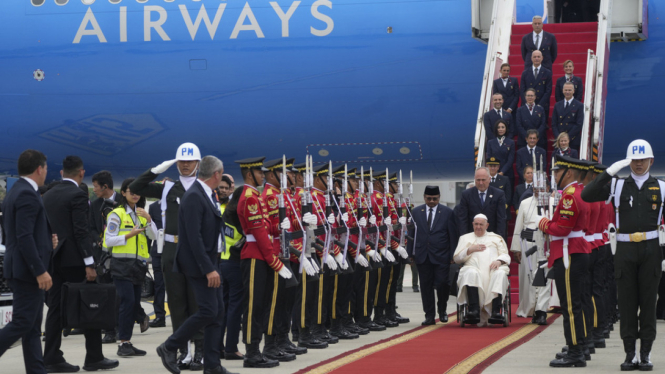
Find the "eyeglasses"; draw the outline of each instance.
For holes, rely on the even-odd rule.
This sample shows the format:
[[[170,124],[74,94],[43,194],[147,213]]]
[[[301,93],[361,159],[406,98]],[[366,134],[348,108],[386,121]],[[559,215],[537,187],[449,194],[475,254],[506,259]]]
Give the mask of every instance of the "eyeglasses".
[[[425,197],[425,200],[428,201],[437,201],[441,198],[437,196],[438,197]]]

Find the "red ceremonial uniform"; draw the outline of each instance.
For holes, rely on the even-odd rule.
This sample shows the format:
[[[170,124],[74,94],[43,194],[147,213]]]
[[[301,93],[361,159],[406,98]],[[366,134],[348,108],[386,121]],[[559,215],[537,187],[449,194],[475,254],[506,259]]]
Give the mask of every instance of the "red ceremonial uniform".
[[[356,201],[353,195],[348,192],[345,193],[344,199],[346,210],[348,214],[348,220],[346,224],[349,229],[357,227],[357,214]],[[358,235],[353,235],[349,234],[349,241],[357,244],[358,240]],[[353,249],[349,244],[348,250],[352,257],[355,258],[357,253],[357,249]]]
[[[388,203],[390,215],[392,220],[393,224],[397,223],[399,218],[397,210],[397,203],[392,193],[388,192],[386,195],[388,199]],[[399,246],[399,242],[391,238],[391,249],[396,250]],[[399,239],[401,235],[401,231],[394,231],[392,235]]]
[[[380,192],[374,191],[371,197],[372,201],[372,212],[376,217],[376,224],[380,226],[383,225],[383,219],[384,221],[383,212],[383,203],[384,195]],[[379,243],[378,249],[382,249],[385,248],[385,244]],[[385,233],[381,236],[386,243]]]
[[[551,220],[543,217],[539,223],[539,229],[545,233],[551,235],[553,239],[550,246],[550,255],[548,261],[548,266],[552,267],[555,260],[563,257],[563,253],[564,237],[573,236],[568,238],[568,253],[589,253],[588,245],[583,236],[589,217],[589,212],[588,205],[584,203],[581,197],[581,190],[576,183],[570,183],[564,190]]]
[[[596,231],[596,227],[599,219],[600,210],[600,206],[596,203],[586,203],[589,207],[589,218],[585,232],[587,237],[587,241],[591,250],[598,248],[598,245],[596,241],[593,236]],[[583,190],[584,187],[581,184],[580,186]]]
[[[282,263],[274,253],[273,250],[272,238],[269,234],[270,226],[267,207],[261,196],[256,188],[246,184],[245,185],[238,203],[238,215],[241,226],[247,238],[247,240],[241,251],[241,259],[255,259],[264,261],[274,270],[278,272],[283,267]]]
[[[302,231],[302,227],[300,219],[300,207],[297,203],[296,198],[294,198],[288,189],[285,193],[285,201],[287,216],[291,222],[291,229],[288,231],[291,232]],[[302,238],[290,241],[290,245],[302,252]],[[294,263],[299,263],[299,258],[291,252],[290,257],[290,261]],[[296,188],[296,194],[298,189]]]
[[[262,197],[268,209],[267,213],[270,224],[268,232],[273,237],[272,244],[273,251],[276,256],[279,256],[281,251],[280,233],[279,210],[279,198],[280,190],[276,187],[268,183],[267,182],[262,193]]]
[[[312,199],[313,203],[312,210],[312,214],[315,214],[317,218],[317,225],[320,226],[326,224],[327,216],[326,218],[325,209],[326,205],[325,198],[325,192],[315,188],[312,188]],[[333,245],[333,253],[329,253],[334,256],[340,253],[340,249],[337,245]],[[317,249],[317,254],[321,260],[324,254]],[[319,239],[325,242],[325,234],[317,237]],[[336,227],[336,224],[333,224],[332,227]]]

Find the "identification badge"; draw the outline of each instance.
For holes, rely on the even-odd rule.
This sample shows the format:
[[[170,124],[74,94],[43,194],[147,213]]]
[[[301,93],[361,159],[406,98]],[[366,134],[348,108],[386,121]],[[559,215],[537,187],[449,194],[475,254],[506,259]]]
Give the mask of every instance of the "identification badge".
[[[652,210],[656,210],[657,208],[657,204],[652,204]]]

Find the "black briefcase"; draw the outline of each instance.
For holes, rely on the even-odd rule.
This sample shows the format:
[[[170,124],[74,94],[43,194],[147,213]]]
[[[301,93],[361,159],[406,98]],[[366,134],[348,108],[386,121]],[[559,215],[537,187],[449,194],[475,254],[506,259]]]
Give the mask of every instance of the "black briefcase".
[[[117,324],[116,315],[116,290],[114,284],[84,283],[65,283],[62,287],[61,313],[63,328],[101,329],[108,330],[115,329]]]

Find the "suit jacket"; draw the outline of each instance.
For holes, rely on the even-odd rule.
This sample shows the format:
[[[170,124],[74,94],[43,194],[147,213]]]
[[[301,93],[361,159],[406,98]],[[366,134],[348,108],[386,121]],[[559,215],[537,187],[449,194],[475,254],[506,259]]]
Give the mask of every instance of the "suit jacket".
[[[519,181],[520,183],[524,182],[523,174],[525,166],[533,166],[533,159],[529,151],[528,147],[522,147],[517,152],[517,156],[516,167],[519,177]],[[536,161],[539,167],[541,156],[542,156],[544,166],[546,171],[550,169],[547,168],[548,163],[547,154],[543,148],[536,146],[535,149]]]
[[[208,273],[217,270],[220,257],[218,250],[218,241],[221,235],[222,241],[222,250],[224,246],[224,237],[223,233],[224,227],[220,209],[213,204],[200,182],[196,181],[183,196],[181,200],[181,208],[178,214],[178,228],[179,236],[173,270],[194,277],[205,277]]]
[[[497,121],[501,119],[505,120],[508,123],[506,137],[513,137],[513,127],[512,123],[513,118],[512,115],[504,110],[501,110],[502,117],[500,117],[496,110],[493,108],[484,114],[483,119],[484,124],[487,136],[487,139],[492,139],[496,137],[494,131],[494,127]]]
[[[532,113],[529,110],[527,105],[521,106],[517,111],[515,127],[518,138],[517,145],[520,148],[526,145],[526,141],[527,131],[531,129],[539,130],[539,140],[538,145],[543,148],[546,148],[546,142],[547,136],[546,132],[547,126],[547,117],[544,109],[539,105],[535,104]]]
[[[414,246],[413,240],[409,240],[407,244],[407,249],[409,256],[414,257],[416,263],[421,264],[428,260],[433,264],[448,266],[457,245],[457,239],[455,221],[452,209],[440,204],[435,209],[435,214],[431,229],[427,226],[427,205],[424,204],[417,207],[412,210],[415,225],[411,225],[409,229],[409,236],[417,241]]]
[[[527,188],[526,184],[523,182],[516,186],[514,196],[512,202],[511,202],[516,211],[519,209],[520,204],[523,199],[527,197],[525,194],[527,192]]]
[[[149,206],[148,211],[152,221],[155,223],[157,230],[163,229],[161,211],[161,201],[159,200],[154,202]],[[162,255],[157,253],[157,241],[153,240],[151,244],[151,256],[157,255],[158,257]]]
[[[20,178],[8,192],[2,204],[4,223],[6,250],[4,257],[4,279],[16,279],[26,282],[37,284],[36,277],[44,273],[49,268],[52,250],[51,232],[46,213],[41,197],[27,180]]]
[[[537,49],[534,43],[533,36],[534,38],[533,32],[528,33],[522,38],[521,49],[522,57],[525,63],[525,69],[532,66],[531,56],[533,51],[540,50],[543,56],[542,65],[552,71],[552,66],[557,57],[557,42],[554,35],[543,30],[541,31],[542,39],[540,42],[540,48]]]
[[[573,98],[573,99],[568,107],[564,109],[565,101],[556,102],[552,115],[552,129],[555,139],[562,132],[567,132],[570,138],[570,147],[575,148],[579,148],[581,141],[581,134],[584,118],[584,105],[579,101]]]
[[[499,78],[493,81],[492,94],[501,93],[503,97],[504,102],[503,107],[504,110],[510,109],[514,112],[516,111],[518,102],[520,97],[519,90],[519,86],[517,78],[509,77],[506,85],[504,86],[503,80]]]
[[[488,141],[487,146],[487,157],[494,157],[499,160],[501,164],[500,169],[504,176],[509,176],[513,171],[513,167],[515,155],[515,145],[512,139],[505,138],[502,144],[500,145],[497,139],[495,138]]]
[[[575,87],[575,91],[573,96],[576,100],[581,101],[583,100],[584,85],[581,77],[573,76],[572,81]],[[566,77],[564,76],[557,79],[555,87],[555,97],[556,103],[564,99],[563,86],[566,82]]]
[[[536,92],[536,98],[535,103],[541,106],[546,112],[549,110],[549,106],[552,90],[552,72],[541,65],[538,72],[538,78],[534,77],[534,72],[531,66],[525,69],[522,74],[521,79],[520,91],[522,102],[522,106],[526,105],[525,93],[528,88],[533,88]]]
[[[54,264],[62,267],[75,266],[85,266],[84,259],[92,256],[92,244],[89,232],[89,222],[90,210],[88,195],[75,184],[68,181],[63,181],[44,194],[43,198],[45,209],[53,231],[58,235],[59,245],[54,251],[53,256]]]
[[[512,201],[511,199],[512,195],[512,189],[508,177],[503,175],[497,174],[494,182],[490,182],[490,186],[497,188],[504,192],[506,201],[506,209],[510,208],[509,207],[508,203]],[[507,214],[508,217],[508,211]],[[491,176],[490,179],[491,181]]]
[[[165,215],[166,224],[164,228],[165,234],[174,235],[178,235],[178,213],[181,199],[185,192],[185,189],[180,180],[176,180],[167,195],[167,203]],[[158,183],[152,183],[158,176],[149,169],[134,180],[129,186],[130,190],[139,195],[152,198],[161,199],[165,185]]]
[[[562,151],[559,149],[555,149],[554,153],[569,157],[576,158],[574,159],[579,159],[579,155],[577,150],[574,149],[569,147],[566,151]]]
[[[459,234],[462,235],[473,231],[472,223],[475,215],[482,213],[488,217],[489,225],[488,231],[493,232],[506,238],[506,200],[504,192],[497,188],[490,186],[486,189],[485,204],[481,204],[479,193],[477,186],[463,191],[458,211]]]

